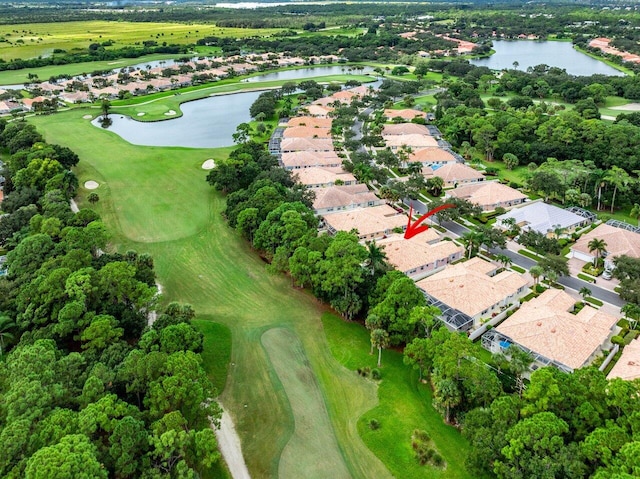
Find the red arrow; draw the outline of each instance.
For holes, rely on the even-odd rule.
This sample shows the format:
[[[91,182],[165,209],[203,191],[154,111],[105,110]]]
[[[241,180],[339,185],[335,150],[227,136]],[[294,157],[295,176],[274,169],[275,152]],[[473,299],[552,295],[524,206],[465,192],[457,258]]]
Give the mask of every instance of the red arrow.
[[[409,239],[416,235],[425,231],[429,228],[427,224],[421,225],[419,224],[428,217],[441,211],[448,208],[452,208],[455,206],[452,204],[444,204],[434,209],[429,211],[417,220],[412,224],[411,222],[412,216],[412,206],[411,204],[409,218],[407,229],[404,236],[405,239]]]

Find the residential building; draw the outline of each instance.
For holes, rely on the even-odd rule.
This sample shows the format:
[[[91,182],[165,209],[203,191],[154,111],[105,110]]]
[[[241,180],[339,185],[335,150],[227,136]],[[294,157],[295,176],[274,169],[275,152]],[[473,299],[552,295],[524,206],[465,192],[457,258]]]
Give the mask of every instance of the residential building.
[[[390,148],[394,152],[403,148],[410,148],[413,150],[430,147],[435,147],[439,146],[437,140],[432,136],[420,134],[409,134],[407,135],[397,135],[383,136],[386,146]]]
[[[281,153],[296,152],[330,152],[334,151],[333,141],[329,138],[283,138],[281,142]]]
[[[314,138],[331,139],[331,133],[329,128],[316,127],[308,126],[294,126],[292,127],[287,127],[284,131],[283,138]]]
[[[426,118],[426,113],[420,110],[408,109],[392,110],[394,109],[384,109],[384,116],[391,120],[395,118],[401,118],[406,121],[410,121],[415,118]]]
[[[409,156],[408,163],[417,162],[421,163],[425,167],[430,167],[433,169],[446,164],[458,162],[456,158],[450,151],[437,147],[430,147],[428,148],[423,148],[413,151]]]
[[[336,181],[340,185],[348,186],[357,184],[357,180],[351,173],[347,172],[341,167],[312,167],[297,170],[294,175],[297,181],[308,188],[322,188],[336,185]]]
[[[624,347],[622,354],[607,376],[607,379],[619,378],[630,381],[640,378],[640,339],[636,338]]]
[[[299,151],[295,152],[281,153],[280,163],[282,167],[288,170],[296,170],[314,167],[330,167],[334,168],[342,166],[342,159],[337,155],[335,151],[324,152],[304,151]]]
[[[553,234],[555,230],[560,229],[565,233],[570,233],[581,227],[588,225],[591,220],[568,210],[540,201],[532,203],[521,207],[514,208],[508,212],[497,217],[496,222],[496,226],[504,229],[508,229],[510,225],[504,223],[511,218],[515,219],[515,224],[525,231],[531,230],[536,231],[544,235]]]
[[[402,231],[406,229],[408,220],[406,214],[400,214],[390,206],[385,204],[378,204],[380,205],[364,208],[359,208],[341,212],[328,214],[324,214],[324,221],[330,234],[334,234],[338,231],[347,231],[356,230],[360,240],[365,241],[383,238],[391,234],[395,231]]]
[[[484,181],[485,179],[484,175],[477,170],[469,166],[453,161],[434,169],[432,165],[431,167],[433,171],[432,175],[442,178],[445,188],[453,188],[462,185]]]
[[[286,124],[288,127],[305,126],[315,128],[331,128],[332,124],[332,118],[319,118],[308,116],[300,116],[296,117],[290,118]]]
[[[483,211],[492,211],[499,207],[508,208],[525,202],[529,198],[519,191],[496,181],[485,181],[477,183],[465,185],[446,192],[444,196],[448,197],[465,199],[472,203],[481,207]]]
[[[614,269],[613,259],[619,256],[625,255],[635,258],[640,258],[640,233],[633,231],[620,228],[607,224],[602,224],[584,235],[571,247],[571,256],[584,261],[593,261],[595,257],[595,252],[589,251],[589,243],[594,239],[604,240],[606,244],[606,252],[603,256],[607,269]]]
[[[329,118],[329,114],[334,110],[334,108],[326,106],[317,105],[311,104],[300,108],[301,112],[306,110],[306,114],[313,117],[324,118]]]
[[[548,289],[538,297],[526,302],[512,315],[494,329],[488,332],[488,340],[483,339],[483,345],[493,352],[501,352],[513,344],[532,354],[537,367],[551,365],[568,372],[588,365],[605,349],[611,347],[610,339],[619,329],[616,325],[618,318],[587,305],[578,312],[574,313],[575,300],[563,290]]]
[[[462,258],[464,254],[464,248],[451,241],[439,241],[440,237],[435,229],[431,228],[426,231],[407,240],[403,235],[394,234],[377,242],[384,249],[388,262],[411,278],[416,280],[438,271],[447,265]]]
[[[397,135],[409,135],[414,134],[431,136],[429,129],[424,125],[417,124],[411,123],[400,123],[396,124],[385,124],[381,133],[383,137]]]
[[[448,266],[443,270],[417,282],[417,286],[422,289],[429,302],[439,307],[442,312],[441,318],[448,327],[453,330],[466,331],[480,325],[482,319],[489,319],[494,315],[499,314],[511,304],[516,304],[528,289],[528,283],[522,275],[508,270],[497,273],[498,267],[492,263],[476,257],[467,261]]]
[[[317,215],[324,215],[328,213],[347,210],[376,206],[386,203],[367,188],[366,184],[357,184],[349,186],[334,186],[318,189],[313,204],[313,209]]]

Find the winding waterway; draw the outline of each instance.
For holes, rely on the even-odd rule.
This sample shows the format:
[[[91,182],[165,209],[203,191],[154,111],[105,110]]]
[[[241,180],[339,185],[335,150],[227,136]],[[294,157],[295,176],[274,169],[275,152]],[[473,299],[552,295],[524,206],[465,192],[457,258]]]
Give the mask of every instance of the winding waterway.
[[[571,42],[517,40],[519,41],[493,40],[494,54],[486,58],[471,60],[471,63],[477,66],[486,66],[493,70],[514,69],[514,62],[517,62],[517,69],[526,71],[528,68],[543,64],[564,69],[570,74],[584,76],[599,74],[614,76],[621,76],[625,74],[608,65],[574,49]]]

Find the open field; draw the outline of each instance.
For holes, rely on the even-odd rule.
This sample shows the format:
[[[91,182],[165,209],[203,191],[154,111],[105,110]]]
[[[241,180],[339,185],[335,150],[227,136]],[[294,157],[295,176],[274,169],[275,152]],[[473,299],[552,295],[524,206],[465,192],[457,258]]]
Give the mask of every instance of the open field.
[[[402,354],[396,351],[391,350],[382,352],[382,378],[377,392],[381,403],[375,408],[365,414],[358,422],[358,429],[365,442],[390,468],[396,478],[471,478],[464,468],[464,462],[470,446],[454,428],[445,424],[441,416],[432,406],[432,398],[429,386],[418,383],[418,373],[403,364]],[[369,334],[360,324],[348,323],[331,314],[324,314],[322,320],[331,350],[340,363],[352,370],[359,368],[376,366],[377,354],[369,355]],[[439,452],[448,464],[444,470],[428,466],[420,466],[415,459],[411,444],[411,435],[415,428],[425,430],[435,442]],[[377,419],[382,426],[374,431],[368,425],[371,419]]]
[[[159,23],[145,22],[80,21],[74,22],[39,23],[11,25],[0,25],[0,35],[5,41],[0,42],[0,58],[6,61],[19,58],[25,59],[51,55],[55,49],[65,50],[70,53],[74,50],[87,48],[93,43],[113,42],[113,46],[106,48],[120,48],[132,45],[141,45],[143,41],[153,40],[161,44],[191,44],[206,36],[217,36],[238,38],[275,33],[279,29],[264,29],[220,28],[212,24]]]
[[[81,184],[88,180],[98,180],[100,200],[95,206],[111,230],[113,247],[121,251],[132,249],[152,254],[166,301],[175,300],[192,304],[199,316],[195,323],[205,334],[204,364],[218,389],[224,388],[220,398],[233,415],[249,469],[254,478],[328,477],[321,463],[325,458],[332,466],[332,477],[387,478],[393,476],[405,478],[467,478],[463,465],[468,446],[455,429],[445,425],[432,405],[428,386],[416,384],[415,373],[404,366],[399,352],[383,352],[383,379],[379,384],[356,375],[354,368],[373,365],[366,330],[356,323],[348,323],[330,314],[308,293],[292,289],[287,278],[266,273],[264,264],[240,237],[226,225],[221,215],[225,200],[205,182],[206,172],[201,169],[202,159],[222,157],[228,150],[135,147],[113,134],[95,127],[82,117],[88,110],[78,109],[31,119],[49,141],[72,147],[82,159],[77,171]],[[414,428],[428,430],[448,465],[444,470],[418,466],[411,453],[410,436]],[[384,426],[373,432],[367,426],[369,418],[378,418]],[[81,207],[86,201],[88,191],[81,188],[78,198]],[[225,477],[223,467],[212,477]]]

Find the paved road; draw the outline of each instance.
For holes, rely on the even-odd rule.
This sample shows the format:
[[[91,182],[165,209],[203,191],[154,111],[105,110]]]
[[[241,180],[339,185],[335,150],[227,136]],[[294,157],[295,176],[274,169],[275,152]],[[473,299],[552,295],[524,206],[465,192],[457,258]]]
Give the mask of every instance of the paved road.
[[[625,303],[617,293],[608,290],[574,277],[562,277],[558,279],[558,283],[573,290],[578,291],[583,287],[590,289],[593,297],[618,307],[622,307]],[[512,250],[499,248],[494,248],[489,250],[492,254],[503,254],[511,259],[514,264],[522,268],[528,269],[537,264],[535,261]],[[458,223],[457,222],[444,222],[440,225],[457,236],[461,236],[470,231],[468,228]],[[414,211],[419,214],[424,214],[429,208],[422,201],[405,199],[404,202],[407,206],[413,204]]]

